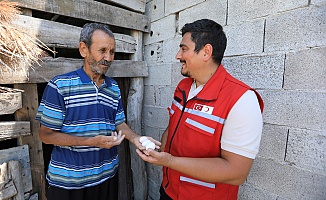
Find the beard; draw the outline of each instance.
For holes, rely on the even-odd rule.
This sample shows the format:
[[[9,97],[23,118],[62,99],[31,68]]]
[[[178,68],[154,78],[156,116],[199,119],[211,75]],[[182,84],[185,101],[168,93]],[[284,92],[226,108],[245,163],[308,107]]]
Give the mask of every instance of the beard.
[[[106,74],[106,73],[111,65],[113,63],[108,61],[107,61],[103,59],[102,60],[98,62],[92,57],[89,57],[91,58],[87,61],[91,69],[94,73],[102,75],[102,74]],[[100,65],[104,65],[106,67],[101,67]]]
[[[190,77],[190,75],[189,71],[187,71],[183,72],[183,68],[181,68],[181,74],[186,77]],[[180,60],[180,63],[185,64],[186,64],[186,61],[184,60]]]

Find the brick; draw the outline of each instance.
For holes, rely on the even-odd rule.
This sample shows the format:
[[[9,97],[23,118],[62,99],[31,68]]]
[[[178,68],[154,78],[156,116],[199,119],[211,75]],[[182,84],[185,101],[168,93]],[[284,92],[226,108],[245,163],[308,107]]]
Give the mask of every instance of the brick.
[[[284,126],[280,126],[267,124],[264,124],[262,137],[261,140],[259,152],[257,156],[265,158],[274,160],[278,162],[283,162],[284,160],[286,149],[288,132],[288,128]]]
[[[326,46],[321,48],[317,48],[309,49],[301,51],[288,53],[286,57],[285,64],[284,89],[301,89],[322,90],[326,90],[326,69],[324,66],[326,62]]]
[[[166,128],[168,124],[169,116],[168,112],[166,108],[149,106],[143,106],[143,114],[142,112],[143,120],[143,124],[145,125],[159,128],[164,129]]]
[[[326,22],[325,20],[326,16],[326,4],[319,7],[315,6],[311,6],[304,8],[297,9],[274,16],[268,17],[266,23],[265,50],[266,52],[277,51],[285,50],[286,51],[294,49],[301,49],[309,47],[324,46],[326,45],[326,36],[325,38]]]
[[[162,18],[166,15],[164,15],[165,10],[164,1],[158,0],[154,0],[152,1],[147,3],[145,9],[145,15],[150,17],[151,22],[152,22]]]
[[[240,186],[238,196],[238,200],[278,200],[276,195],[260,188],[247,183],[244,183],[246,184]]]
[[[290,129],[287,148],[286,157],[285,161],[292,163],[292,164],[315,173],[318,173],[326,177],[326,131],[323,135],[322,131],[317,131],[302,129]]]
[[[179,22],[178,31],[180,32],[181,28],[187,23],[190,23],[196,20],[202,19],[205,18],[213,20],[222,25],[226,25],[227,0],[218,1],[214,0],[206,0],[206,1],[202,3],[184,10],[179,13]]]
[[[278,13],[283,12],[287,10],[290,10],[308,5],[308,1],[306,0],[295,0],[297,1],[289,0],[284,0],[280,1],[270,0],[261,1],[251,0],[229,0],[228,3],[228,24],[233,24],[238,23],[242,21],[245,21]]]
[[[257,53],[262,53],[263,51],[263,47],[264,25],[264,20],[262,19],[257,19],[259,20],[248,21],[240,24],[227,26],[223,27],[226,34],[228,42],[227,43],[227,47],[225,52],[225,56],[238,55],[252,54]]]
[[[146,77],[144,80],[144,85],[166,85],[171,85],[171,70],[172,64],[168,64],[164,63],[162,64],[153,64],[153,65],[148,67],[150,76]]]
[[[230,73],[235,77],[239,79],[254,88],[278,89],[282,89],[283,81],[284,66],[285,54],[275,54],[273,55],[247,56],[228,57],[224,58],[222,63],[228,71]]]
[[[317,130],[324,130],[326,127],[326,118],[325,114],[326,102],[326,92],[313,92],[299,91],[277,90],[263,90],[258,92],[261,94],[265,104],[265,107],[263,115],[264,121],[266,123],[282,125],[288,126],[296,128],[303,128]]]
[[[150,44],[157,42],[159,42],[174,37],[176,32],[176,26],[175,17],[174,15],[170,15],[170,16],[165,17],[156,21],[152,23],[151,24],[151,29],[150,33],[148,33],[144,34],[144,43],[145,45]]]
[[[206,1],[204,0],[189,0],[185,1],[173,0],[165,0],[165,15],[167,15],[175,13],[180,12],[180,11],[193,6],[200,3]]]
[[[144,59],[148,64],[158,62],[163,62],[162,56],[163,54],[162,42],[157,42],[159,43],[155,43],[148,45],[146,45],[144,49]]]
[[[286,199],[322,199],[326,196],[326,192],[325,188],[326,184],[326,176],[324,176],[307,171],[282,163],[278,163],[272,160],[260,158],[255,160],[252,168],[247,180],[250,184],[254,185],[264,190],[268,191]]]

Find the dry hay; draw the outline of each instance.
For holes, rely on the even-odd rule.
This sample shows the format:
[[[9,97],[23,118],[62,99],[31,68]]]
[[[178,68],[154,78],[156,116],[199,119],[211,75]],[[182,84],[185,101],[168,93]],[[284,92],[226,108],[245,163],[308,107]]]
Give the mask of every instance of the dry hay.
[[[51,51],[48,47],[39,40],[19,30],[11,24],[12,20],[20,13],[17,2],[10,2],[7,0],[0,0],[0,72],[9,70],[14,71],[25,71],[29,68],[35,63],[39,65],[40,60],[43,56],[47,55],[44,49]]]

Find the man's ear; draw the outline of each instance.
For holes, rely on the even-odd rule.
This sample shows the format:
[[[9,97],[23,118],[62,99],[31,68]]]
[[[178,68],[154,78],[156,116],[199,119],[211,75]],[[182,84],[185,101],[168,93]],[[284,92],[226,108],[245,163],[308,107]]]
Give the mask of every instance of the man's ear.
[[[84,42],[79,42],[79,49],[80,55],[84,58],[87,56],[88,52],[88,48]]]
[[[203,49],[204,49],[204,60],[206,61],[210,59],[211,57],[212,59],[213,48],[211,44],[206,44]]]

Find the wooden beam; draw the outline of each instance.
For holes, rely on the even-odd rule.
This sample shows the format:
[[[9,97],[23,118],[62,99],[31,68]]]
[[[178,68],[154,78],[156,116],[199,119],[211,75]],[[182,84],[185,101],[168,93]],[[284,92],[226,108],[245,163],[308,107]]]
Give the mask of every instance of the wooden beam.
[[[149,28],[150,22],[148,17],[142,14],[137,13],[113,6],[99,2],[91,0],[74,0],[66,1],[46,0],[48,1],[40,0],[11,0],[19,3],[20,7],[43,11],[46,12],[65,16],[82,19],[90,21],[99,22],[107,24],[126,28],[140,31],[149,32],[150,30]]]
[[[12,25],[31,36],[37,38],[49,47],[53,47],[68,48],[78,49],[79,44],[80,34],[82,28],[66,24],[56,22],[32,17],[23,15],[19,15],[16,19],[12,21]],[[123,34],[114,33],[115,38],[116,42],[116,52],[129,53],[134,53],[136,48],[136,43],[135,39],[131,36]]]
[[[0,93],[0,115],[8,114],[12,114],[13,113],[17,110],[21,108],[22,108],[22,97],[21,92],[10,92],[8,93]],[[7,81],[8,79],[10,80],[12,78],[8,77],[7,76]],[[0,73],[0,80],[1,78],[1,71]]]
[[[0,141],[8,139],[16,138],[24,136],[30,135],[30,122],[28,121],[12,121],[10,122],[0,122]]]
[[[144,13],[145,11],[146,0],[131,0],[133,1],[127,0],[107,0],[107,2],[112,2],[125,7],[130,9],[136,11]]]
[[[18,71],[6,71],[4,70],[0,71],[0,84],[26,83],[43,83],[47,82],[55,76],[61,74],[75,70],[79,68],[83,65],[83,59],[61,58],[44,58],[40,66],[34,65],[34,70],[30,68],[28,72]],[[148,68],[145,61],[116,60],[112,64],[106,75],[110,77],[148,77]]]

